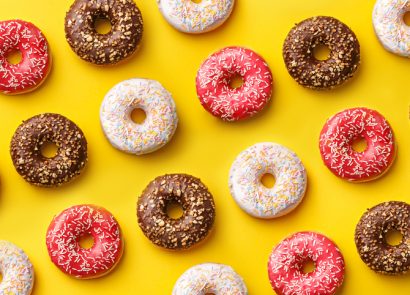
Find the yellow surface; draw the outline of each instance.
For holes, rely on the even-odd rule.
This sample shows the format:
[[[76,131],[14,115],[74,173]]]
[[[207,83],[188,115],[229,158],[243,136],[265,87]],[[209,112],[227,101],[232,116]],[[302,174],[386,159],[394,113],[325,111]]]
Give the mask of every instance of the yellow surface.
[[[316,0],[306,1],[238,0],[230,20],[218,30],[204,35],[192,36],[177,32],[166,23],[158,11],[155,0],[137,0],[145,21],[145,31],[141,49],[132,59],[118,66],[106,68],[97,67],[82,61],[72,52],[64,38],[64,16],[72,0],[0,0],[0,19],[21,18],[33,22],[43,30],[49,41],[54,59],[51,75],[42,87],[33,93],[14,97],[0,96],[0,238],[14,242],[26,251],[34,265],[36,274],[34,294],[170,294],[176,280],[189,266],[208,261],[232,265],[244,278],[251,294],[273,294],[267,278],[267,259],[272,247],[287,235],[300,230],[315,230],[326,234],[340,246],[347,264],[346,278],[340,294],[408,294],[410,286],[409,276],[389,277],[375,274],[360,260],[353,241],[355,225],[366,208],[387,200],[409,200],[410,135],[408,118],[410,61],[387,53],[378,42],[372,29],[371,16],[373,1],[346,0],[342,1]],[[200,177],[214,195],[217,208],[215,231],[205,243],[191,251],[175,253],[155,247],[144,237],[137,224],[135,209],[136,199],[150,180],[159,175],[172,172],[184,172]],[[125,154],[114,149],[103,136],[99,121],[99,106],[106,92],[116,83],[132,77],[145,77],[158,80],[174,95],[181,124],[170,145],[153,154],[139,157]],[[235,204],[228,191],[228,173],[231,164],[240,151],[261,140],[282,143],[297,152],[307,168],[309,181],[307,194],[302,204],[290,215],[271,221],[258,220],[247,215]],[[94,203],[105,207],[115,215],[123,229],[126,245],[124,257],[115,271],[106,277],[88,281],[75,280],[63,274],[50,262],[45,245],[45,232],[53,215],[70,206],[83,203]],[[375,108],[387,117],[394,129],[399,151],[396,161],[390,172],[380,180],[363,184],[351,184],[334,177],[322,163],[318,148],[318,136],[326,119],[340,110],[357,106]],[[287,73],[281,55],[282,42],[294,23],[313,15],[331,15],[347,23],[357,35],[362,47],[362,65],[356,77],[343,87],[330,92],[319,92],[305,89],[297,85]],[[214,118],[201,107],[196,96],[194,79],[199,65],[213,51],[229,45],[242,45],[253,49],[265,57],[273,72],[275,85],[272,101],[261,115],[245,122],[226,123]],[[68,116],[83,129],[89,144],[89,164],[84,174],[72,183],[57,189],[43,189],[30,186],[15,172],[9,154],[9,143],[14,131],[22,120],[43,112],[56,112]]]

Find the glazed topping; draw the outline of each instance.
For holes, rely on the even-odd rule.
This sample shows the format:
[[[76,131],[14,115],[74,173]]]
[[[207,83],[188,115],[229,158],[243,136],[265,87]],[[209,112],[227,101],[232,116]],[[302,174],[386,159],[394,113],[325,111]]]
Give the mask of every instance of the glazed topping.
[[[32,184],[40,186],[57,186],[69,181],[79,174],[84,167],[87,161],[87,143],[83,133],[74,123],[65,117],[58,114],[45,113],[40,115],[35,116],[23,122],[17,129],[11,141],[10,150],[13,163],[17,171],[24,179]],[[49,158],[44,157],[41,153],[41,147],[48,142],[52,142],[57,146],[58,150],[56,156]]]
[[[215,28],[226,20],[230,15],[234,5],[234,0],[209,0],[203,1],[199,4],[189,0],[157,0],[159,6],[161,11],[164,15],[175,27],[181,31],[189,33],[195,33],[206,32]]]
[[[101,124],[105,134],[114,147],[126,152],[139,155],[155,151],[163,146],[170,141],[177,127],[178,122],[178,118],[174,101],[170,93],[157,81],[144,79],[131,79],[122,82],[116,85],[109,91],[105,97],[100,110],[100,114]],[[131,114],[133,110],[138,108],[144,110],[146,117],[143,123],[139,124],[134,123],[131,119]]]
[[[46,238],[47,246],[50,257],[54,264],[64,272],[74,277],[83,279],[99,277],[109,272],[117,263],[121,257],[123,249],[121,234],[119,225],[115,219],[108,211],[103,208],[92,205],[78,205],[65,210],[54,218],[48,229]],[[79,239],[85,235],[92,235],[94,242],[92,248],[88,249],[82,248],[79,244]]]
[[[395,157],[395,145],[393,132],[389,124],[383,116],[376,111],[365,108],[354,108],[345,110],[335,115],[328,120],[321,133],[320,138],[320,149],[323,160],[328,168],[336,175],[350,181],[368,181],[380,176],[389,169]],[[351,147],[354,140],[362,138],[367,141],[367,149],[363,152],[357,152]]]
[[[39,29],[32,24],[21,20],[13,20],[9,21],[0,21],[0,92],[7,94],[15,94],[25,92],[36,87],[41,83],[48,73],[50,65],[50,58],[47,41]],[[22,52],[22,58],[21,62],[15,65],[11,64],[7,61],[8,54],[16,50]]]
[[[29,259],[23,250],[22,250],[10,242],[6,241],[0,241],[0,271],[2,275],[2,280],[0,286],[0,294],[30,295],[32,290],[34,281],[34,272],[33,267]]]
[[[373,270],[380,273],[392,275],[406,273],[410,268],[410,247],[407,242],[410,237],[410,205],[406,203],[402,202],[391,201],[380,204],[370,209],[364,213],[356,227],[355,238],[356,246],[361,259]],[[398,230],[403,236],[402,242],[396,246],[389,245],[386,240],[386,235],[391,230]]]
[[[231,168],[229,182],[231,194],[242,209],[253,216],[261,218],[274,218],[288,213],[300,203],[304,196],[307,183],[307,178],[306,171],[303,164],[296,154],[287,148],[278,144],[265,142],[253,145],[241,153],[235,160]],[[262,176],[268,173],[274,175],[276,181],[274,187],[270,189],[265,187],[261,182]]]
[[[406,0],[378,0],[375,5],[373,13],[373,25],[378,38],[385,48],[391,52],[402,56],[409,57],[410,55],[410,33],[408,27],[403,19],[405,14],[410,10],[410,2]]]
[[[332,88],[341,84],[353,76],[357,69],[360,63],[360,48],[359,43],[354,33],[346,25],[334,18],[330,17],[319,16],[307,19],[298,24],[291,30],[286,39],[283,48],[283,55],[286,66],[290,75],[300,84],[308,88],[321,89],[327,89]],[[331,51],[330,56],[327,60],[323,61],[316,60],[313,54],[314,48],[321,44],[327,46]]]
[[[263,109],[270,99],[272,91],[272,75],[270,70],[264,59],[254,52],[248,49],[239,47],[227,47],[213,54],[201,65],[196,78],[196,83],[197,93],[202,105],[212,114],[227,121],[232,121],[245,119],[254,115]],[[238,74],[243,80],[243,85],[237,89],[230,87],[230,80]]]
[[[201,241],[207,236],[213,225],[215,216],[215,207],[212,195],[201,181],[195,177],[183,174],[173,174],[158,177],[151,182],[143,192],[138,201],[137,208],[138,223],[145,235],[155,244],[162,247],[170,249],[187,249]],[[172,202],[178,202],[182,207],[184,212],[182,217],[178,219],[173,219],[168,216],[166,212],[167,205]]]
[[[336,245],[329,239],[323,235],[311,232],[299,232],[285,239],[276,246],[270,257],[268,267],[270,281],[272,286],[277,293],[286,295],[303,294],[310,294],[333,295],[343,282],[344,276],[344,260],[342,255]],[[305,262],[313,261],[315,265],[315,269],[309,273],[304,273],[302,269]]]
[[[247,295],[248,293],[246,286],[241,278],[230,266],[213,263],[203,263],[190,268],[178,279],[173,289],[172,295],[201,294],[209,294],[222,295],[226,294],[233,295]]]
[[[65,23],[66,38],[71,47],[78,56],[87,61],[99,65],[114,64],[126,58],[136,51],[141,40],[143,31],[143,22],[141,13],[135,4],[132,0],[76,0],[71,7],[66,16]],[[106,34],[100,34],[96,32],[94,25],[96,18],[107,18],[111,23],[112,27],[110,33]]]

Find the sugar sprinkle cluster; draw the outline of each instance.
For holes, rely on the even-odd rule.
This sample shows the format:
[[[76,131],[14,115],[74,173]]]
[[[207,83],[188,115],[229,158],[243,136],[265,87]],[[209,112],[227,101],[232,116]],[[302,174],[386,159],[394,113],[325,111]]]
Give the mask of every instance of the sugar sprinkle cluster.
[[[283,295],[310,295],[314,294],[329,295],[334,295],[343,282],[345,266],[343,257],[338,248],[330,239],[320,234],[312,232],[298,232],[281,241],[273,250],[270,256],[268,266],[269,278],[272,286],[277,293]],[[313,261],[315,268],[311,273],[303,273],[303,265],[308,261]]]
[[[227,47],[213,54],[203,62],[197,74],[196,81],[196,88],[199,99],[204,108],[214,115],[228,121],[234,121],[244,119],[254,115],[263,109],[271,98],[273,78],[269,67],[262,57],[253,51],[242,47]],[[230,80],[238,74],[243,80],[243,85],[237,89],[230,87]]]
[[[178,117],[176,111],[176,106],[170,93],[157,81],[144,79],[131,79],[119,83],[110,90],[105,97],[100,110],[100,118],[102,127],[106,136],[113,146],[123,151],[138,155],[152,152],[160,148],[170,141],[176,130],[178,123]],[[134,109],[142,109],[146,115],[145,121],[141,124],[134,123],[131,118],[131,114]]]
[[[74,277],[83,279],[99,277],[110,271],[117,263],[122,256],[123,248],[123,244],[119,225],[111,213],[104,209],[93,205],[76,205],[65,210],[55,217],[48,228],[46,239],[47,248],[51,259],[54,264],[64,272]],[[85,235],[91,235],[95,241],[91,249],[83,249],[79,244],[79,239]]]
[[[203,33],[214,29],[222,24],[230,15],[234,6],[234,0],[204,0],[200,3],[196,3],[190,0],[157,0],[157,3],[162,14],[171,25],[182,32],[191,33]]]
[[[230,190],[233,197],[240,207],[250,215],[261,218],[271,218],[278,217],[287,213],[296,207],[302,200],[306,191],[307,181],[307,175],[303,164],[296,154],[287,148],[279,144],[266,142],[253,145],[241,153],[235,160],[230,170],[229,183]],[[272,174],[275,178],[276,182],[273,188],[266,188],[261,182],[262,176],[268,173]]]
[[[32,24],[21,20],[13,20],[9,21],[0,21],[0,92],[7,94],[12,94],[25,92],[38,86],[44,79],[47,75],[50,67],[50,56],[48,47],[48,43],[46,39],[39,29]],[[15,65],[8,63],[6,56],[14,50],[19,50],[22,54],[22,58],[21,62]]]
[[[377,37],[384,47],[386,49],[392,53],[407,57],[410,57],[410,32],[409,28],[405,23],[403,18],[406,12],[410,11],[410,1],[406,0],[378,0],[374,7],[373,14],[373,24]]]
[[[34,272],[33,267],[29,259],[23,250],[22,250],[10,242],[6,241],[0,241],[0,271],[2,275],[2,280],[0,284],[0,294],[9,295],[30,295],[33,287],[34,279]]]
[[[213,263],[204,263],[192,267],[182,274],[176,283],[173,289],[172,295],[181,295],[204,294],[212,294],[221,295],[225,294],[234,295],[247,295],[248,293],[246,286],[242,278],[234,271],[232,267],[226,265]]]
[[[392,129],[386,119],[377,111],[365,108],[351,108],[338,113],[329,119],[323,128],[320,137],[320,149],[323,161],[328,168],[336,175],[350,181],[368,181],[381,176],[385,173],[394,161],[396,148]],[[356,152],[352,146],[354,140],[362,138],[367,141],[367,149],[362,152]]]

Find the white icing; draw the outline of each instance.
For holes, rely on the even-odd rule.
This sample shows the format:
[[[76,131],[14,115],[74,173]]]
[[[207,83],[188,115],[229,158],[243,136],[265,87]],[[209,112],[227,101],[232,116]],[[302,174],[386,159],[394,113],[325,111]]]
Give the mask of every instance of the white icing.
[[[105,97],[100,110],[100,119],[103,130],[107,138],[113,146],[122,151],[138,155],[149,153],[159,149],[170,141],[177,127],[178,121],[175,104],[171,95],[159,82],[153,80],[141,79],[131,79],[119,83],[110,90]],[[141,108],[146,114],[146,120],[141,124],[134,123],[131,118],[131,113],[135,108]]]
[[[229,183],[231,194],[239,206],[247,213],[255,217],[267,219],[278,217],[287,214],[297,206],[302,200],[306,191],[307,181],[307,175],[303,164],[296,154],[287,148],[279,144],[266,142],[253,145],[241,153],[234,162],[230,170]],[[261,182],[261,177],[268,173],[273,175],[276,181],[273,188],[267,188]]]

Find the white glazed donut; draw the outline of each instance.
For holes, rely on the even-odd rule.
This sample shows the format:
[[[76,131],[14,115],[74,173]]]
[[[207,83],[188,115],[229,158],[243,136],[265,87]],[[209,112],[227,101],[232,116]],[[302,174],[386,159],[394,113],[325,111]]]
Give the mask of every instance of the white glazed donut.
[[[159,82],[153,80],[143,79],[132,79],[121,82],[116,85],[108,92],[103,101],[100,111],[100,119],[103,130],[107,138],[114,147],[125,152],[138,155],[149,153],[154,151],[162,147],[169,142],[175,132],[178,122],[175,104],[171,95]],[[141,124],[134,123],[131,118],[131,114],[134,109],[142,109],[146,115],[145,121]]]
[[[253,216],[258,218],[269,219],[278,217],[286,214],[293,210],[302,200],[306,191],[307,181],[307,175],[303,164],[294,152],[279,144],[266,142],[255,144],[239,154],[231,167],[229,179],[229,185],[231,194],[237,203],[244,211]],[[266,174],[272,174],[275,178],[275,185],[271,188],[267,188],[261,182],[261,178]]]
[[[32,291],[34,280],[34,274],[33,267],[29,259],[23,250],[22,250],[12,243],[7,241],[0,241],[0,271],[3,277],[3,278],[0,284],[0,294],[29,295]]]
[[[192,267],[182,274],[173,288],[172,295],[193,295],[191,294],[200,295],[210,294],[221,295],[247,295],[248,293],[246,286],[240,276],[229,266],[221,264],[211,263],[204,263]]]
[[[387,50],[395,54],[407,57],[410,57],[410,27],[406,25],[403,18],[406,12],[410,11],[410,1],[406,0],[378,0],[373,11],[373,24],[377,37],[384,47]]]
[[[235,0],[203,0],[199,3],[196,3],[191,0],[157,0],[158,5],[161,12],[164,17],[173,27],[182,32],[195,34],[208,32],[215,29],[224,23],[230,15],[233,9]]]

